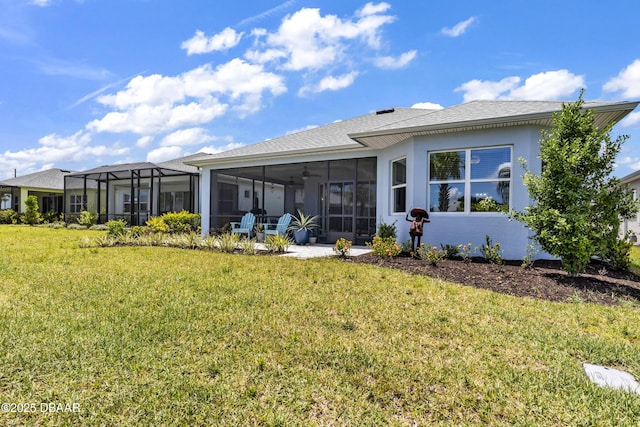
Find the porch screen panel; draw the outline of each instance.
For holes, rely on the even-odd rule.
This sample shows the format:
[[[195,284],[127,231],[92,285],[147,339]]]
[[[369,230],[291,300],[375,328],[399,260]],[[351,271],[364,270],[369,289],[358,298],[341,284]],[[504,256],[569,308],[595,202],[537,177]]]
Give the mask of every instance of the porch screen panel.
[[[357,177],[356,200],[356,238],[359,242],[369,240],[376,233],[376,198],[377,184],[376,180],[377,172],[377,162],[376,158],[357,159]]]

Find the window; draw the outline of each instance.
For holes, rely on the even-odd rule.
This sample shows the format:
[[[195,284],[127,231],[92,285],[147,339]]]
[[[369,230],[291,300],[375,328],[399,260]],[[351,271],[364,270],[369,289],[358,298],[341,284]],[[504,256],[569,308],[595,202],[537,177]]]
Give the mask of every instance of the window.
[[[133,201],[135,211],[144,212],[148,211],[148,191],[136,189],[135,191],[136,195],[135,199]],[[123,211],[126,213],[131,213],[131,193],[123,193]],[[140,200],[138,200],[138,194]]]
[[[392,181],[391,185],[392,193],[392,207],[393,213],[406,212],[406,157],[392,162]]]
[[[441,152],[430,152],[429,157],[429,211],[434,212],[503,212],[509,209],[511,173],[511,147],[499,147]]]
[[[80,195],[70,195],[70,213],[81,213],[84,209],[85,204],[86,206],[86,196]]]

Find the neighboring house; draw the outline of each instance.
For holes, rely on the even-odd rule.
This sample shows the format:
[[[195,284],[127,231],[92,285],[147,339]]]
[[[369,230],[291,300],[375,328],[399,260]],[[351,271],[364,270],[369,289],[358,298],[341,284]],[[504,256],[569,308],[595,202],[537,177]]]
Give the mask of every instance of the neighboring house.
[[[628,233],[634,233],[636,241],[640,240],[640,211],[633,218],[623,218],[621,226],[621,230],[622,235],[626,235]],[[640,195],[640,170],[638,170],[620,179],[621,184],[626,185],[633,191],[634,200],[638,200],[638,196]]]
[[[63,213],[64,177],[72,172],[71,171],[54,168],[22,176],[0,181],[0,209],[12,209],[17,212],[22,213],[26,212],[26,207],[25,202],[28,196],[37,196],[40,213],[55,212],[59,214]]]
[[[177,159],[159,163],[144,162],[103,166],[89,170],[70,174],[65,177],[65,205],[64,209],[66,221],[72,221],[84,210],[99,213],[98,222],[104,222],[115,219],[125,219],[129,225],[143,225],[152,216],[157,216],[167,212],[186,210],[192,213],[199,213],[199,168],[184,163],[185,161],[200,158],[202,153]]]
[[[436,245],[470,243],[480,246],[488,235],[502,246],[505,258],[520,259],[525,255],[530,233],[520,222],[512,221],[502,212],[522,209],[531,203],[517,160],[523,157],[531,171],[538,174],[542,166],[538,156],[541,131],[552,126],[553,113],[561,110],[562,102],[540,101],[475,101],[439,110],[389,109],[193,160],[188,163],[202,168],[201,183],[202,228],[204,232],[220,228],[230,221],[237,221],[245,211],[253,211],[259,215],[259,221],[272,222],[285,212],[296,213],[297,208],[308,214],[319,215],[319,240],[331,243],[344,236],[358,245],[371,240],[379,222],[396,223],[399,242],[407,241],[410,223],[404,217],[414,207],[424,207],[429,211],[431,222],[425,225],[424,242]],[[585,102],[585,108],[593,109],[598,127],[621,120],[637,106],[638,102]]]

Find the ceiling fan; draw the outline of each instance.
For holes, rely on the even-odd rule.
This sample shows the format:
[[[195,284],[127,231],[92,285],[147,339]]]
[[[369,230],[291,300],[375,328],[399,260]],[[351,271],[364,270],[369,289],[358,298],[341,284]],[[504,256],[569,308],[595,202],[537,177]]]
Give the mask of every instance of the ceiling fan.
[[[310,173],[306,165],[304,168],[301,174],[302,179],[305,180],[309,178],[310,177],[321,177],[321,175],[315,174]]]

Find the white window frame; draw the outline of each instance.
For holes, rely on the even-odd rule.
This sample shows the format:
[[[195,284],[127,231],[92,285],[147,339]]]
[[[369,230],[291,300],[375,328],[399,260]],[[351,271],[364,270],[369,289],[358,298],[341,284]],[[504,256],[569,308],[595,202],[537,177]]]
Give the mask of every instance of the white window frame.
[[[408,157],[404,156],[390,161],[390,185],[391,191],[390,193],[391,209],[392,214],[406,213],[407,193],[407,158]],[[405,179],[404,183],[394,185],[394,164],[401,161],[404,161],[405,173]],[[404,188],[405,194],[405,205],[403,211],[395,211],[396,203],[396,190],[400,189]]]
[[[71,194],[70,197],[69,203],[70,213],[74,214],[83,212],[86,201],[86,196],[84,195]]]
[[[445,215],[454,215],[469,214],[476,215],[480,214],[499,215],[503,215],[503,213],[494,211],[487,212],[471,211],[471,184],[476,183],[502,181],[509,183],[509,203],[508,210],[511,211],[512,201],[513,179],[513,154],[514,150],[512,145],[501,145],[497,146],[486,146],[462,148],[457,148],[427,151],[427,198],[430,214]],[[471,151],[482,150],[498,149],[507,147],[510,151],[510,156],[511,172],[509,178],[491,178],[471,179],[471,164],[472,160]],[[464,210],[459,212],[430,212],[431,200],[431,193],[430,189],[432,184],[441,184],[439,183],[464,184]],[[465,170],[464,177],[456,180],[447,180],[443,181],[430,179],[430,164],[431,154],[438,153],[445,153],[448,152],[464,152],[465,156]]]

